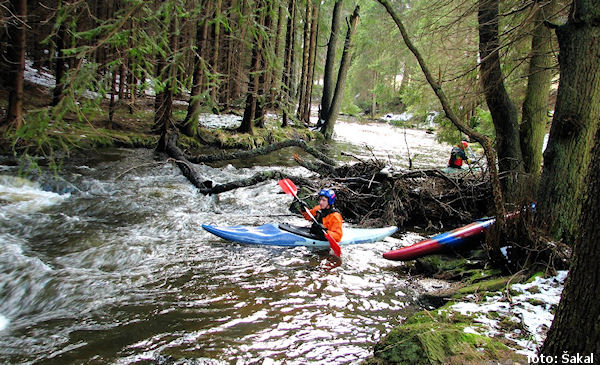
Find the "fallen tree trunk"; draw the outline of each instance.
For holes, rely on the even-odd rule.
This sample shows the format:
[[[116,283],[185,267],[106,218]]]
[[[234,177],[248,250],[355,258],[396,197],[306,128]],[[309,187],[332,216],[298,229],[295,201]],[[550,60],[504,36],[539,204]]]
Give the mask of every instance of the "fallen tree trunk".
[[[199,175],[192,162],[188,159],[177,145],[178,134],[172,133],[168,139],[166,151],[169,156],[173,158],[185,177],[197,188],[199,192],[206,195],[217,194],[243,187],[252,186],[264,181],[276,179],[289,178],[297,184],[309,185],[309,181],[302,177],[293,176],[277,171],[264,171],[256,174],[251,177],[213,186],[213,182],[205,179]]]
[[[222,152],[209,155],[205,155],[190,157],[189,161],[193,163],[205,163],[230,160],[239,159],[264,155],[277,150],[289,147],[298,147],[329,165],[336,166],[337,162],[307,144],[304,140],[296,139],[291,139],[262,147],[246,151],[226,152]]]

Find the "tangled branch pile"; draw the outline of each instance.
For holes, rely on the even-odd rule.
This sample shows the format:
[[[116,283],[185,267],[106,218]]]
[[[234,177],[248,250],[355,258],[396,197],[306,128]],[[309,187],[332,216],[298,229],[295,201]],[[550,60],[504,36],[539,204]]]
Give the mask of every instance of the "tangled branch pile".
[[[177,163],[186,177],[204,194],[217,194],[221,192],[255,184],[270,179],[290,178],[301,187],[299,196],[309,201],[316,202],[316,193],[325,186],[334,189],[337,195],[336,206],[343,214],[345,221],[365,226],[396,225],[400,227],[409,226],[420,226],[424,228],[441,228],[471,221],[488,213],[488,205],[491,201],[491,189],[488,180],[471,172],[467,171],[456,174],[449,174],[433,169],[400,171],[374,158],[369,160],[357,159],[357,163],[338,166],[335,161],[299,140],[284,141],[265,148],[210,156],[186,157],[176,144],[176,136],[170,136],[166,151]],[[315,173],[315,176],[290,176],[280,172],[269,172],[259,173],[252,177],[223,184],[215,185],[198,175],[190,160],[197,163],[246,158],[252,156],[269,153],[277,149],[290,147],[300,148],[312,156],[316,157],[316,161],[308,161],[295,154],[294,158],[298,164]]]
[[[441,227],[470,221],[486,214],[492,191],[487,180],[468,172],[450,175],[435,169],[423,170],[395,171],[380,161],[373,159],[335,168],[334,173],[312,182],[312,192],[322,187],[331,187],[336,191],[337,197],[336,205],[346,221],[366,226],[376,226],[392,224],[401,227],[406,226]]]

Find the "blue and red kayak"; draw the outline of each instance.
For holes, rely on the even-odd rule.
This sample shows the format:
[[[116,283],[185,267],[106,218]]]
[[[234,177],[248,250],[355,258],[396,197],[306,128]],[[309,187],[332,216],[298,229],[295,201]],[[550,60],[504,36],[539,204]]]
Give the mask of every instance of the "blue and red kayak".
[[[447,248],[454,248],[465,242],[468,238],[476,236],[483,232],[495,222],[495,218],[485,218],[448,232],[443,233],[416,243],[412,245],[384,253],[383,257],[390,260],[398,260],[403,261],[415,259],[427,255],[432,254]]]
[[[412,245],[384,253],[383,257],[390,260],[396,260],[405,261],[414,259],[441,251],[442,249],[451,248],[455,248],[463,243],[469,238],[478,236],[495,223],[495,218],[486,217],[464,226],[435,236],[418,242]],[[510,219],[520,214],[520,210],[505,214],[506,219]],[[531,208],[534,212],[536,208],[535,203],[531,203]]]
[[[331,246],[328,241],[317,238],[312,235],[308,227],[301,227],[284,224],[271,223],[258,226],[246,226],[242,225],[232,226],[216,226],[204,224],[202,226],[205,230],[219,237],[232,241],[241,243],[252,244],[284,246],[292,247],[297,246],[303,246],[327,249]],[[360,228],[344,227],[342,240],[338,243],[341,245],[377,242],[391,235],[397,230],[396,226],[379,228]]]

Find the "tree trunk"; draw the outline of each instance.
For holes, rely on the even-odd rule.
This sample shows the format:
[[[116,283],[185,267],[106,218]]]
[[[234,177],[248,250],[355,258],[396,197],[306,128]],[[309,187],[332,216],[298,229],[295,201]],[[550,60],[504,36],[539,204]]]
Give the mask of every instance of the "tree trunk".
[[[40,9],[36,9],[35,13],[31,11],[28,15],[28,23],[31,28],[29,34],[29,53],[32,60],[32,67],[35,69],[40,69],[45,67],[47,58],[48,58],[45,53],[48,49],[45,45],[41,44],[44,39],[47,32],[45,28],[46,25],[44,21],[49,15],[48,13]],[[2,49],[0,46],[0,54],[2,54]],[[3,42],[2,37],[0,37],[0,42]]]
[[[283,52],[283,47],[281,46],[284,29],[285,9],[283,5],[279,3],[278,8],[278,15],[276,36],[275,43],[275,52],[276,66],[273,71],[273,77],[271,90],[269,91],[270,95],[269,100],[270,102],[268,107],[277,108],[281,97],[281,83],[283,68],[283,64],[278,61],[284,58]]]
[[[592,352],[597,362],[600,357],[600,271],[598,264],[600,260],[600,209],[600,133],[596,133],[596,141],[591,164],[587,178],[587,197],[583,205],[582,214],[573,250],[570,269],[555,317],[541,350],[541,354],[555,358],[562,359],[563,354],[589,356]],[[596,44],[598,39],[598,29],[596,29]],[[596,98],[596,103],[600,103]]]
[[[259,105],[260,79],[262,53],[262,37],[258,32],[254,37],[254,46],[252,50],[251,73],[250,71],[248,89],[245,108],[241,126],[238,128],[238,132],[254,134],[253,128],[257,120],[262,117],[261,105]],[[264,10],[265,3],[261,0],[257,5],[259,8],[254,12],[258,19],[257,23],[261,28],[265,22],[265,8]]]
[[[154,128],[160,132],[160,138],[157,147],[157,151],[166,151],[167,138],[172,128],[173,120],[172,116],[174,91],[176,85],[177,71],[177,66],[174,62],[178,51],[179,29],[177,13],[174,4],[173,6],[172,20],[170,18],[169,28],[170,58],[172,61],[167,65],[163,76],[165,79],[165,89],[162,95],[161,102],[157,109],[156,124]]]
[[[270,33],[272,25],[272,6],[271,2],[263,2],[260,12],[260,26],[266,30],[266,35],[260,34],[258,35],[257,42],[259,54],[258,77],[257,94],[256,96],[257,102],[254,118],[255,125],[260,128],[264,128],[265,124],[265,120],[267,96],[268,87],[267,82],[268,69],[266,59],[273,56],[268,54],[271,48],[270,45],[270,39],[268,35]]]
[[[162,90],[156,92],[154,103],[154,124],[151,131],[158,133],[161,128],[161,122],[163,119],[163,115],[164,111],[163,107],[165,96],[166,90]],[[166,64],[166,62],[163,55],[158,54],[156,60],[156,78],[159,79],[166,76],[163,75]]]
[[[307,90],[309,81],[308,79],[309,69],[308,60],[310,52],[310,27],[312,15],[312,11],[311,0],[306,0],[306,4],[304,25],[302,55],[302,62],[299,93],[299,100],[297,114],[297,116],[304,124],[306,121],[302,119],[305,113],[307,96]]]
[[[543,7],[538,1],[534,5],[536,10],[534,21],[534,27],[532,32],[531,49],[527,90],[522,110],[522,120],[520,128],[520,140],[525,172],[532,176],[533,186],[537,185],[542,163],[542,146],[546,128],[546,124],[549,119],[547,115],[551,82],[554,73],[551,68],[553,63],[552,48],[552,30],[543,23],[554,14],[557,2],[553,0]]]
[[[289,15],[287,25],[286,41],[285,50],[284,67],[282,77],[282,84],[283,90],[282,103],[281,107],[283,112],[282,119],[282,127],[285,127],[289,125],[288,118],[289,112],[292,108],[291,104],[292,92],[292,83],[294,59],[295,20],[295,15],[296,11],[295,0],[289,0],[288,7],[288,13]]]
[[[212,70],[215,76],[218,74],[219,70],[218,63],[219,59],[220,39],[220,21],[215,21],[212,28],[213,36],[212,60],[211,62]],[[215,106],[218,105],[218,101],[217,92],[219,88],[218,83],[214,83],[211,89],[211,99]],[[217,20],[221,17],[221,10],[222,0],[216,0],[215,6],[214,19]]]
[[[311,26],[310,51],[308,63],[308,70],[309,70],[307,87],[306,92],[306,103],[307,107],[305,109],[303,119],[307,125],[310,124],[310,118],[312,102],[312,92],[314,81],[314,73],[315,63],[317,48],[317,40],[319,28],[319,19],[320,1],[314,1],[313,5]]]
[[[600,4],[579,0],[574,2],[571,16],[566,24],[556,29],[559,45],[560,81],[556,106],[547,148],[544,153],[544,163],[538,196],[539,212],[537,217],[540,225],[545,226],[554,237],[572,244],[578,217],[581,212],[581,204],[584,188],[584,178],[587,174],[590,157],[590,152],[600,117],[600,63],[598,59],[600,52]]]
[[[244,84],[248,85],[245,79],[247,70],[243,66],[245,59],[238,57],[234,59],[233,77],[230,78],[232,83],[232,99],[239,99],[242,95],[244,91]],[[240,1],[241,10],[237,20],[240,22],[240,37],[234,37],[234,43],[235,53],[240,54],[245,50],[246,35],[248,32],[248,22],[244,20],[248,18],[251,11],[250,5],[245,1]]]
[[[95,12],[96,23],[96,27],[100,27],[103,22],[108,19],[107,12],[108,7],[106,2],[98,0],[96,3]],[[104,46],[99,46],[101,47],[97,47],[94,53],[95,61],[97,63],[100,65],[106,65],[106,50]],[[98,44],[99,40],[99,35],[95,35],[93,40],[93,44]]]
[[[496,145],[498,156],[498,162],[499,172],[506,175],[503,181],[504,196],[510,201],[516,200],[519,196],[517,185],[519,174],[523,172],[522,156],[520,147],[517,109],[512,102],[505,88],[501,69],[499,51],[498,16],[498,0],[479,0],[478,18],[479,26],[479,49],[481,60],[480,68],[482,85],[488,107],[492,117],[496,134]]]
[[[106,128],[110,130],[113,126],[114,116],[116,105],[116,100],[115,102],[117,92],[116,87],[117,89],[117,71],[116,69],[112,71],[111,86],[110,97],[109,108],[109,112],[108,119],[106,123]]]
[[[348,27],[341,61],[334,94],[327,119],[321,128],[321,134],[322,132],[327,140],[332,138],[335,122],[339,113],[341,106],[345,83],[346,76],[351,63],[353,43],[352,44],[353,35],[356,29],[359,17],[359,6],[357,5],[348,23]]]
[[[333,96],[335,80],[334,68],[336,53],[336,48],[339,35],[342,10],[342,0],[336,0],[333,11],[330,38],[327,47],[327,52],[324,71],[324,81],[319,119],[320,119],[319,123],[328,119],[329,111]]]
[[[64,20],[60,25],[55,38],[56,51],[55,64],[55,86],[53,91],[53,95],[52,106],[56,106],[61,101],[64,87],[65,67],[65,60],[63,55],[64,45],[65,36],[66,36]]]
[[[136,101],[137,85],[138,80],[136,74],[136,70],[137,66],[131,56],[129,62],[130,67],[130,71],[128,75],[128,85],[129,83],[128,90],[129,92],[128,97],[129,99],[127,103],[130,114],[133,114]]]
[[[231,26],[224,26],[222,31],[221,40],[221,46],[222,54],[220,63],[221,65],[220,72],[225,75],[232,75],[233,63],[233,42],[232,29],[231,27],[234,23],[234,11],[230,11],[233,5],[233,0],[226,0],[223,6],[227,15],[227,24]],[[231,77],[226,77],[221,84],[218,91],[218,98],[219,110],[227,112],[229,110],[231,102],[231,93],[232,87]]]
[[[7,116],[4,124],[8,124],[18,129],[23,125],[23,112],[22,108],[24,88],[25,55],[26,45],[27,11],[27,0],[11,0],[10,5],[13,15],[9,20],[8,29],[8,38],[10,42],[6,52],[6,61],[11,69],[11,78],[9,86]]]
[[[127,68],[126,65],[127,58],[120,55],[119,56],[121,60],[121,63],[119,67],[119,81],[118,100],[120,101],[124,99],[126,83]]]
[[[206,12],[198,22],[196,32],[196,50],[194,58],[194,69],[192,79],[192,84],[186,117],[182,123],[181,128],[183,133],[188,136],[194,136],[201,105],[200,97],[202,89],[203,80],[203,76],[205,68],[205,62],[203,56],[204,49],[208,32],[208,25],[207,16],[208,12]],[[200,5],[203,9],[206,4],[206,1],[200,1]]]

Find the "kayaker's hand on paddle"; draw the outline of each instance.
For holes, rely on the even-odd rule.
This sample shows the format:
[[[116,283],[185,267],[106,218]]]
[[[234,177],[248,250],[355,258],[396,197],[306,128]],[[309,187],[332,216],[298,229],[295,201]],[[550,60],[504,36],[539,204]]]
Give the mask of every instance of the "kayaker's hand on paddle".
[[[297,193],[297,188],[291,180],[286,178],[279,181],[278,183],[284,192],[287,194],[294,196],[294,198],[302,204],[302,201],[298,198]],[[325,229],[323,232],[330,245],[331,250],[337,257],[341,257],[341,249],[338,242],[332,237],[328,234]],[[308,209],[306,212],[313,222],[317,222],[312,213]]]
[[[302,209],[301,210],[303,213],[305,210],[309,210],[309,208],[307,204],[302,200],[299,200],[299,202],[301,206]]]

